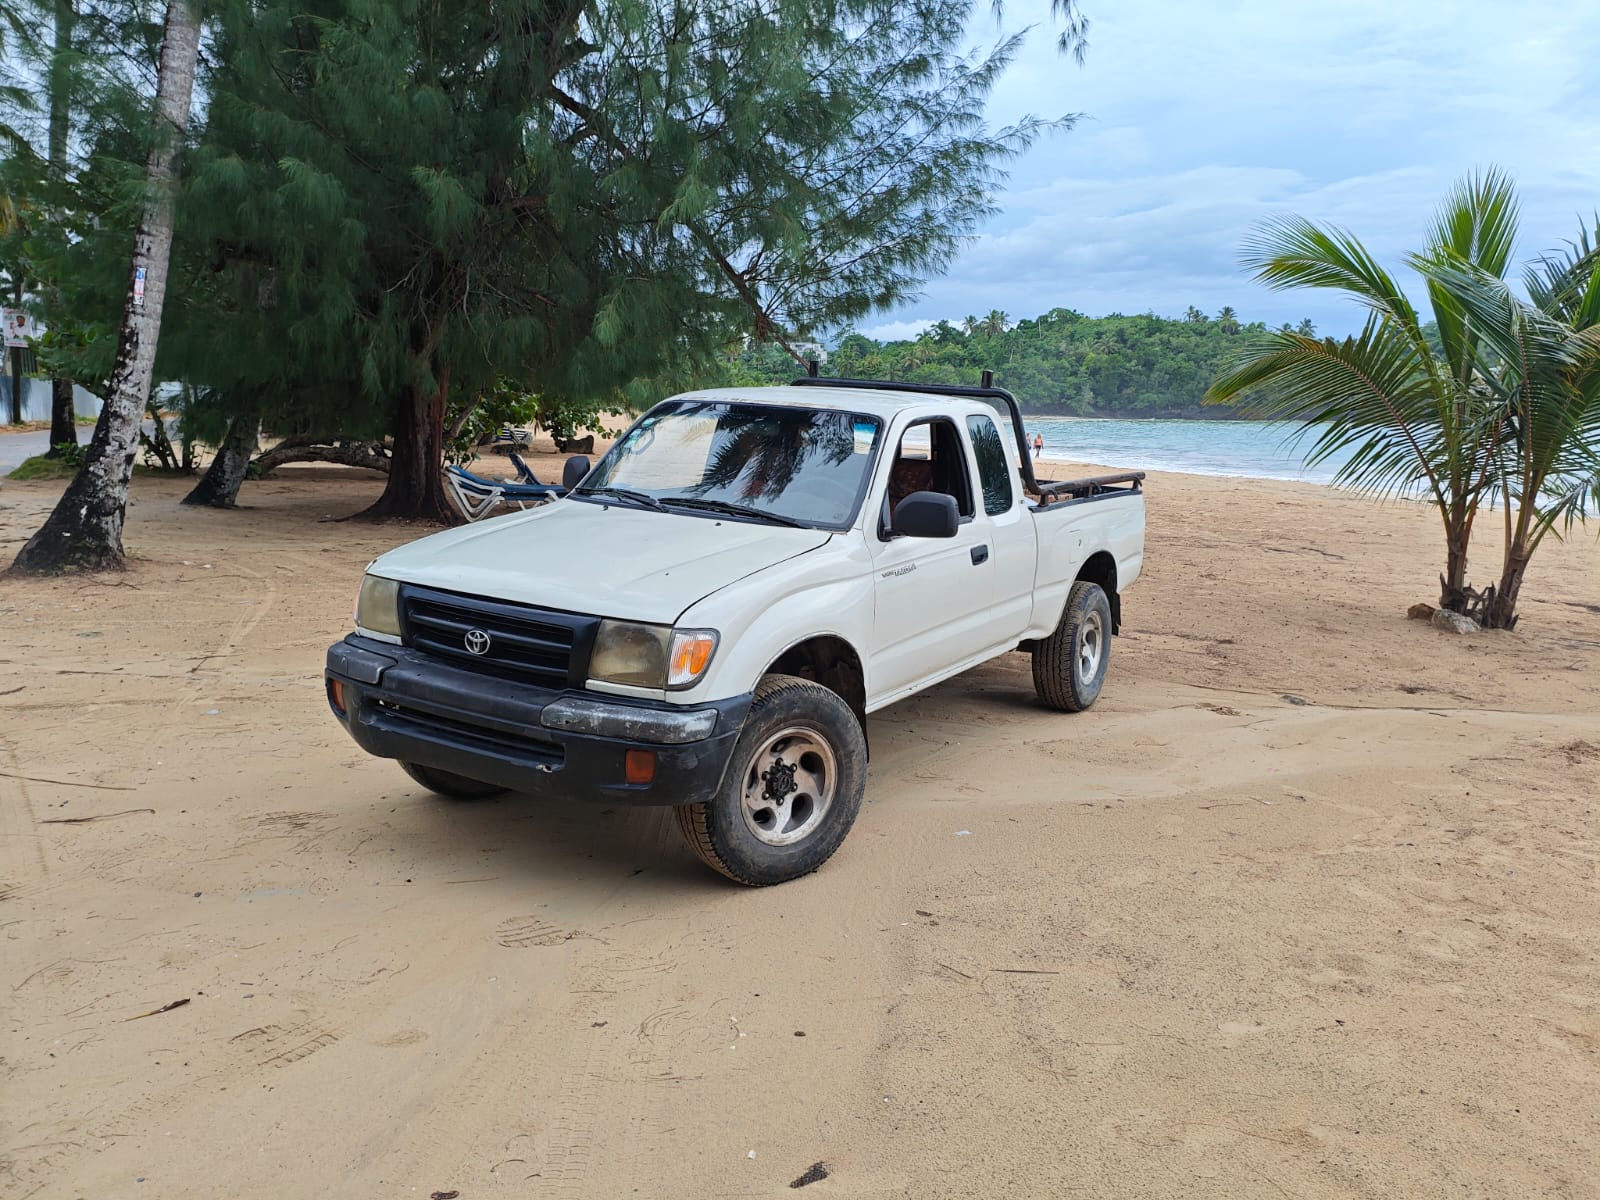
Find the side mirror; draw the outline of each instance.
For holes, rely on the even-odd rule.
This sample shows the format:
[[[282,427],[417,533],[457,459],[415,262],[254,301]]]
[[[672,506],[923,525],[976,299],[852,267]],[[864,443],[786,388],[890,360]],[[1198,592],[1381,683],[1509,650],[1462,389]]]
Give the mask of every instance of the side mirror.
[[[891,530],[895,535],[921,538],[951,538],[957,535],[959,524],[959,514],[955,498],[946,494],[918,490],[907,496],[894,508]]]
[[[586,456],[576,455],[567,459],[564,465],[562,475],[562,485],[564,489],[570,490],[579,484],[590,471],[591,467],[590,461]]]

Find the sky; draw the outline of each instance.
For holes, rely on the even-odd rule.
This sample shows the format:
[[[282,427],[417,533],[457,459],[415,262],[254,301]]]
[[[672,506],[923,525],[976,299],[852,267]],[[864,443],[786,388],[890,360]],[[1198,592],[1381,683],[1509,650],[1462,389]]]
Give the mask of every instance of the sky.
[[[1091,24],[1084,66],[1058,53],[1048,0],[1007,0],[1002,29],[1033,25],[1027,45],[990,100],[991,123],[1005,125],[1023,115],[1084,114],[1074,129],[1042,140],[1013,165],[995,215],[943,278],[928,281],[922,300],[860,323],[862,332],[877,338],[910,337],[934,321],[1001,309],[1017,320],[1063,306],[1095,316],[1116,312],[1181,316],[1190,304],[1212,315],[1224,305],[1274,326],[1311,317],[1320,333],[1342,335],[1357,330],[1363,314],[1352,302],[1325,291],[1272,292],[1253,283],[1238,263],[1239,245],[1264,218],[1291,213],[1348,227],[1420,298],[1420,286],[1400,260],[1420,245],[1433,210],[1455,180],[1476,168],[1498,165],[1516,180],[1522,203],[1522,260],[1559,246],[1600,208],[1600,8],[1596,0],[1485,2],[1478,0],[1243,0],[1204,6],[1188,0],[1081,0]],[[987,4],[980,4],[972,36],[991,41],[998,31]]]

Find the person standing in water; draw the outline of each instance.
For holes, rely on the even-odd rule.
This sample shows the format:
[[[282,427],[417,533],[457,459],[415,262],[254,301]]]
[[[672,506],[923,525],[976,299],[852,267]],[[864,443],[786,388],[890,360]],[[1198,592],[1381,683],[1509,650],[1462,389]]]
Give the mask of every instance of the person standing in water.
[[[1039,459],[1044,444],[1042,434],[1036,432],[1033,439],[1033,448],[1035,460]]]

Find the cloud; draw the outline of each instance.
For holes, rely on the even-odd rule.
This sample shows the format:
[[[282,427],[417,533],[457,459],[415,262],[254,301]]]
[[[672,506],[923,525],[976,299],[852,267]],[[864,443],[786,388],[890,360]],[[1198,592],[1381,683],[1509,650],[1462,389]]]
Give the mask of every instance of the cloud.
[[[912,340],[936,323],[937,318],[931,319],[897,320],[859,329],[864,336],[879,341]]]
[[[1011,2],[1007,22],[1037,24],[1029,44],[997,90],[990,111],[996,125],[1029,113],[1085,112],[1076,131],[1042,141],[1016,165],[996,215],[942,279],[930,281],[921,300],[891,313],[881,329],[923,327],[940,315],[1001,309],[1020,317],[1063,305],[1089,313],[1153,311],[1176,316],[1191,304],[1210,312],[1230,304],[1245,317],[1276,324],[1309,315],[1325,332],[1351,332],[1362,311],[1331,293],[1271,292],[1252,284],[1237,262],[1241,242],[1265,217],[1288,212],[1347,226],[1392,268],[1419,243],[1434,208],[1456,177],[1494,163],[1513,173],[1523,198],[1524,258],[1561,243],[1600,202],[1600,77],[1590,67],[1600,56],[1600,27],[1586,6],[1534,0],[1511,9],[1483,2],[1402,6],[1378,0],[1285,9],[1278,0],[1242,0],[1222,8],[1153,0],[1084,0],[1094,25],[1087,67],[1077,69],[1055,54],[1048,4]]]

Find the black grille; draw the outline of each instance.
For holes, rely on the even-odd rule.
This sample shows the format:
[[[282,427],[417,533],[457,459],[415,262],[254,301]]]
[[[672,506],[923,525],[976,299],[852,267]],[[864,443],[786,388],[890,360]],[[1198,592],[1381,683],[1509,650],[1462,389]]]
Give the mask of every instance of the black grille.
[[[583,686],[597,621],[593,618],[407,586],[401,590],[404,641],[417,650],[443,658],[457,666],[549,687]],[[468,650],[469,641],[482,644],[478,634],[488,635],[488,647],[481,655]]]

